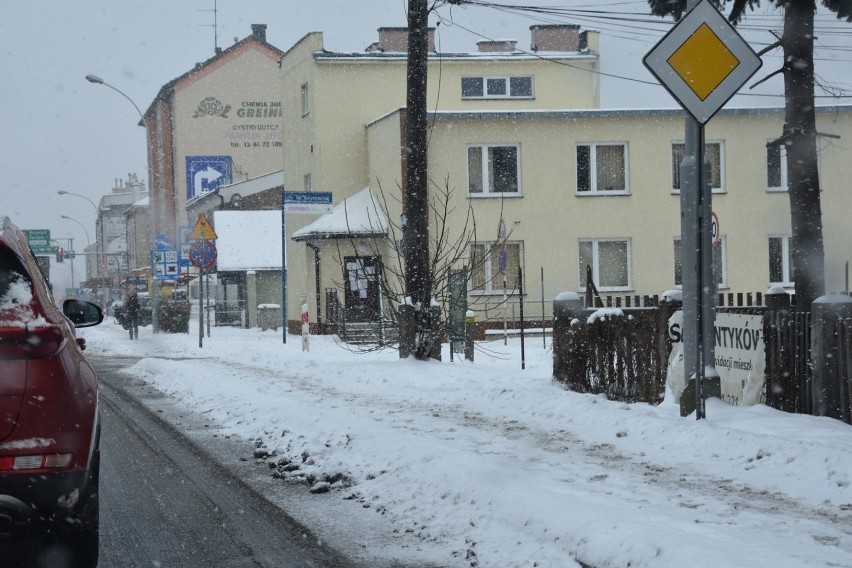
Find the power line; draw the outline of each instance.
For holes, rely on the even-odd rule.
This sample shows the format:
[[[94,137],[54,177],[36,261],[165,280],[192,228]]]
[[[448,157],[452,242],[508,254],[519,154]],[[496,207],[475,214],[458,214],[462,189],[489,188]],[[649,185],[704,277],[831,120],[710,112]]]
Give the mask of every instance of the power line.
[[[565,24],[570,16],[570,23],[575,24],[579,22],[597,24],[598,31],[605,32],[607,36],[618,39],[648,43],[656,42],[675,23],[658,18],[639,17],[635,14],[627,12],[615,12],[596,9],[590,10],[582,10],[575,8],[546,7],[503,4],[481,0],[466,0],[464,4],[489,8],[505,13],[523,16],[530,20],[542,23]],[[619,75],[581,67],[532,52],[517,49],[522,53],[564,66],[606,77],[647,85],[660,86],[657,82]],[[495,41],[494,39],[464,26],[455,21],[450,13],[449,19],[438,15],[442,21],[484,40]],[[765,25],[755,26],[739,24],[738,29],[756,33],[774,31],[778,26]],[[821,45],[818,51],[841,53],[852,52],[852,46],[829,46]],[[741,93],[740,96],[784,98],[784,94]],[[852,95],[832,94],[815,96],[815,98],[835,99],[852,97]],[[836,32],[819,26],[819,35],[842,33],[838,27]],[[814,60],[836,63],[849,62],[844,60],[815,57]],[[750,14],[763,19],[777,19],[770,14]],[[750,42],[758,46],[767,46],[771,43]],[[646,4],[643,2],[623,2],[617,4]],[[768,57],[777,57],[769,53]],[[650,27],[636,24],[646,24]]]

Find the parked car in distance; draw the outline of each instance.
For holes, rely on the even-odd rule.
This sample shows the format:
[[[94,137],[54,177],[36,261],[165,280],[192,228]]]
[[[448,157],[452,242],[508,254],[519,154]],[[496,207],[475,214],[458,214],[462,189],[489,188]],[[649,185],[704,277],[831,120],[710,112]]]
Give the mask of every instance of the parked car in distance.
[[[31,540],[66,549],[69,562],[61,564],[78,568],[97,566],[98,557],[99,527],[99,502],[98,498],[100,425],[96,374],[83,353],[86,341],[77,337],[75,329],[95,325],[103,321],[103,311],[94,303],[68,298],[59,309],[27,243],[26,235],[6,218],[0,216],[0,378],[0,545]]]

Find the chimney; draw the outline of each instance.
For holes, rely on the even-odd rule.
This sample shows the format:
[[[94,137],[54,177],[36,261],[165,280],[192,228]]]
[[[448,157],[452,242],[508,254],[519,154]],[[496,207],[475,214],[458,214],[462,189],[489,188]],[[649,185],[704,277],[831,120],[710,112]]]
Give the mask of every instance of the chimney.
[[[531,35],[531,51],[562,52],[578,51],[580,47],[580,42],[579,25],[570,24],[562,25],[535,25],[530,27]]]
[[[377,49],[372,49],[368,48],[369,51],[394,52],[407,52],[408,48],[408,27],[383,27],[378,29],[379,39]],[[427,29],[428,37],[428,52],[435,52],[435,47],[434,36],[435,28],[431,27]]]
[[[256,39],[261,42],[266,43],[266,34],[267,24],[251,24],[252,32],[252,36]]]
[[[517,40],[487,40],[485,41],[480,41],[476,44],[479,52],[485,53],[500,52],[514,52],[516,49]]]

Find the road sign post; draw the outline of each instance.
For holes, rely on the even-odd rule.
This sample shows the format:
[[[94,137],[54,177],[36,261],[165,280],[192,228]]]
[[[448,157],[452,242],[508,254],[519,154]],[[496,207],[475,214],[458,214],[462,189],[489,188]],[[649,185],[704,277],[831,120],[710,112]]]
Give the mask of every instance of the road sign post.
[[[706,417],[704,401],[707,396],[721,396],[714,354],[715,285],[712,263],[712,195],[705,163],[704,125],[761,66],[761,60],[708,0],[688,0],[688,13],[653,47],[642,62],[689,114],[685,126],[685,153],[680,166],[681,192],[681,242],[684,331],[684,369],[694,393],[694,407],[697,420]],[[681,415],[691,414],[691,399],[686,390],[681,398]]]
[[[316,214],[332,212],[332,192],[301,192],[285,191],[282,187],[281,194],[281,222],[282,268],[282,342],[286,345],[287,331],[287,279],[286,256],[286,213]]]

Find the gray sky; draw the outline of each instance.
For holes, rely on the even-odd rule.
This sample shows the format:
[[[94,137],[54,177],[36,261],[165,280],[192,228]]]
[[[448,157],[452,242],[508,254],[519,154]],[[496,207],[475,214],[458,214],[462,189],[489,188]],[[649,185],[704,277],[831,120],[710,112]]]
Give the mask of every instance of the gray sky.
[[[3,84],[0,90],[0,210],[24,229],[51,229],[53,237],[73,237],[76,250],[84,249],[87,239],[78,223],[60,218],[64,214],[83,222],[93,240],[95,211],[83,198],[56,195],[60,189],[84,195],[95,202],[131,171],[147,183],[144,134],[137,112],[127,100],[105,86],[89,84],[83,77],[91,72],[126,93],[144,112],[163,85],[214,54],[214,0],[0,0],[0,56]],[[642,59],[672,23],[647,16],[646,1],[612,2],[586,0],[513,0],[511,4],[555,6],[574,9],[571,13],[543,19],[480,7],[443,7],[437,40],[441,51],[474,51],[476,42],[485,39],[517,39],[520,50],[528,48],[530,24],[573,23],[601,31],[601,72],[624,78],[601,76],[603,107],[645,108],[678,106],[662,87],[642,83],[655,81],[642,65]],[[251,33],[251,23],[267,23],[267,41],[285,51],[309,31],[324,31],[326,50],[360,51],[377,39],[377,27],[405,25],[405,0],[217,0],[217,44],[224,48]],[[820,11],[817,17],[817,73],[834,85],[852,91],[852,27]],[[780,30],[780,16],[765,6],[761,13],[749,15],[740,31],[756,50],[771,41],[770,29]],[[778,75],[756,91],[775,96],[736,96],[728,106],[782,106],[783,81]],[[778,67],[779,57],[766,57],[757,78]],[[590,10],[609,12],[614,18],[595,17]],[[77,279],[83,276],[83,262],[76,262]]]

